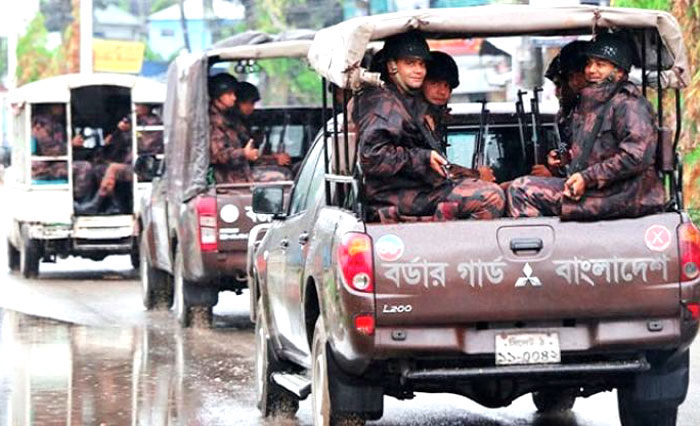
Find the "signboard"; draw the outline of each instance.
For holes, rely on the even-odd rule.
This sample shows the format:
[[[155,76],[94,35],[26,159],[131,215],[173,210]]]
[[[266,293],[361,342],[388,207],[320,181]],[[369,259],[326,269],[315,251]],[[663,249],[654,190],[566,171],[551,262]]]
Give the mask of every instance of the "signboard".
[[[136,74],[140,73],[143,61],[145,46],[143,42],[97,39],[93,39],[93,71],[98,72],[131,73]]]

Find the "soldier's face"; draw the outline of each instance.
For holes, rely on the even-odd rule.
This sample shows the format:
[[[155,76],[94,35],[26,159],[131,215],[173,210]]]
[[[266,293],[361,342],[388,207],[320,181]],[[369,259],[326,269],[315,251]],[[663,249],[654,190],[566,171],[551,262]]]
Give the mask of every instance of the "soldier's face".
[[[231,108],[235,105],[236,101],[236,96],[234,91],[229,91],[220,95],[218,99],[217,99],[220,105],[221,106],[225,109],[227,109]]]
[[[407,86],[412,89],[420,89],[424,81],[426,73],[426,66],[424,60],[417,58],[402,58],[397,60],[396,61],[398,75]]]
[[[588,82],[595,83],[600,83],[604,81],[612,74],[615,81],[619,81],[619,71],[613,63],[603,59],[592,57],[588,59],[585,69],[585,77]]]
[[[450,98],[452,90],[449,84],[445,81],[441,81],[425,80],[422,89],[424,95],[427,101],[432,104],[438,106],[443,106],[447,104]]]
[[[239,101],[238,106],[238,107],[240,111],[244,116],[248,116],[252,114],[255,108],[255,102],[253,101]]]

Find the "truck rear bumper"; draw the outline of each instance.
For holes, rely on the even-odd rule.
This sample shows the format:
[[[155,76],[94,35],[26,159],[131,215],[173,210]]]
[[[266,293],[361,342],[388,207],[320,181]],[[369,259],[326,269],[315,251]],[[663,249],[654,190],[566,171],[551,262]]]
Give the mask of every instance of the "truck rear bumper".
[[[637,359],[618,361],[604,361],[588,363],[556,364],[523,365],[483,367],[475,368],[444,368],[413,370],[406,370],[402,372],[402,378],[413,382],[428,381],[484,379],[515,377],[526,375],[549,376],[580,375],[595,375],[645,372],[651,369],[651,365],[643,356]]]

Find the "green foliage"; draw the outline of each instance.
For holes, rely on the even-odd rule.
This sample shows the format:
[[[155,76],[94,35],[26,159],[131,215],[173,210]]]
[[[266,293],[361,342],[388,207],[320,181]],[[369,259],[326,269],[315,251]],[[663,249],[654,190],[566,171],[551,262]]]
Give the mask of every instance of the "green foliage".
[[[261,59],[257,64],[260,68],[258,79],[261,83],[259,88],[263,102],[268,105],[302,105],[306,106],[321,105],[321,81],[318,75],[309,68],[304,60],[292,58]]]
[[[178,0],[152,0],[151,3],[151,13],[154,13],[167,8],[171,6],[178,4]]]
[[[651,9],[669,11],[671,6],[671,0],[615,0],[611,1],[611,6],[618,7],[634,8]]]
[[[25,34],[18,39],[16,51],[17,59],[17,68],[16,75],[18,84],[25,84],[52,75],[56,72],[55,62],[56,50],[51,50],[46,47],[47,43],[47,31],[44,24],[44,16],[39,12],[27,27]]]

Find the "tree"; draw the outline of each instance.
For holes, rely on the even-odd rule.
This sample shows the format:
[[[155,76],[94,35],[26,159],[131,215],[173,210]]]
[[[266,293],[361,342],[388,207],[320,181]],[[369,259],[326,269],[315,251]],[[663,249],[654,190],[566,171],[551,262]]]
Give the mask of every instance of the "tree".
[[[56,74],[56,68],[54,58],[56,52],[47,48],[47,32],[44,22],[44,16],[39,12],[32,20],[27,27],[25,34],[18,39],[16,51],[17,59],[17,65],[16,76],[18,85],[25,84],[49,76]]]

